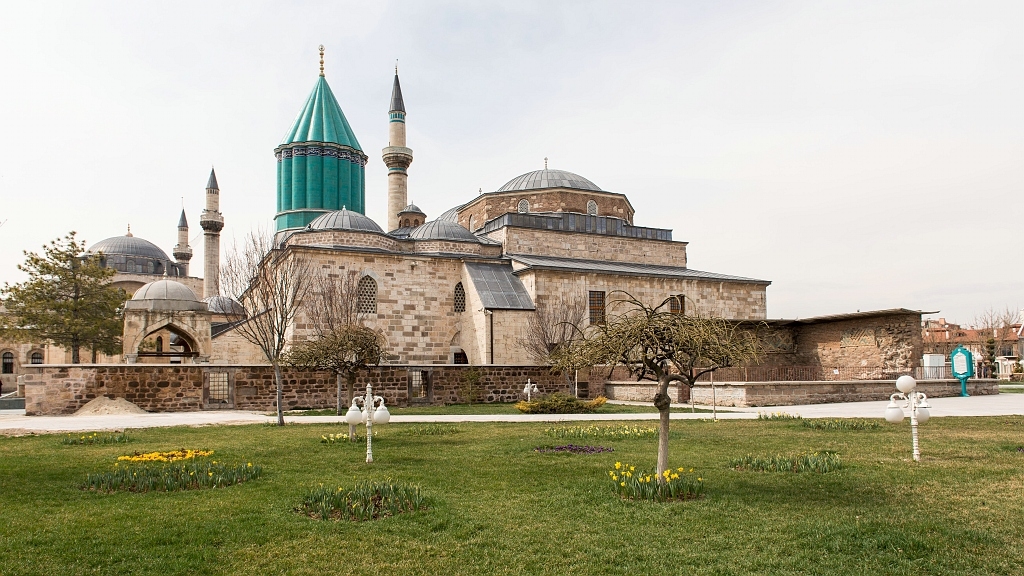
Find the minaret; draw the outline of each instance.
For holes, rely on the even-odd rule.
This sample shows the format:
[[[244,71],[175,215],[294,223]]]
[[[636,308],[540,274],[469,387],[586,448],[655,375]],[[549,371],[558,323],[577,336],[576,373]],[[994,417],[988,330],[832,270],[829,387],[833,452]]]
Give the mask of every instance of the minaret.
[[[411,149],[406,147],[406,132],[405,119],[406,113],[396,65],[389,117],[389,146],[383,149],[383,160],[388,168],[388,232],[400,227],[399,213],[407,204],[407,170],[413,158]]]
[[[220,244],[219,236],[224,224],[224,220],[219,210],[219,188],[214,170],[211,167],[211,172],[206,189],[206,206],[200,216],[200,224],[204,231],[204,280],[203,299],[219,295],[219,278],[220,268],[219,264]]]
[[[188,244],[188,225],[184,209],[183,209],[180,216],[178,224],[178,238],[177,243],[173,249],[173,255],[176,260],[181,266],[181,276],[189,276],[189,262],[192,256],[193,252],[191,248]]]

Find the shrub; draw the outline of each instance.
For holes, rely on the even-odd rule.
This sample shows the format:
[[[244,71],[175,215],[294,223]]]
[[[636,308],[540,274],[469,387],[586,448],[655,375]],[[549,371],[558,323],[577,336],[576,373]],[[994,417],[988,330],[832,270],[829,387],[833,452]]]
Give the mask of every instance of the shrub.
[[[103,445],[112,444],[127,443],[132,441],[127,432],[101,434],[94,432],[90,434],[78,435],[68,434],[61,438],[61,444],[66,445],[86,445],[99,444]]]
[[[730,461],[730,467],[739,470],[746,470],[766,472],[812,472],[825,473],[841,469],[842,465],[838,453],[831,451],[818,452],[789,456],[778,455],[760,456],[747,455]]]
[[[614,492],[621,498],[631,500],[652,500],[661,502],[673,500],[684,500],[696,498],[702,494],[704,485],[702,477],[693,474],[692,468],[687,472],[681,467],[675,470],[667,469],[663,473],[664,481],[659,483],[656,472],[639,469],[632,465],[616,462],[613,468],[608,473],[613,485]]]
[[[530,401],[520,401],[514,405],[521,412],[529,414],[562,414],[593,413],[605,403],[607,399],[602,396],[586,401],[561,393],[555,393],[543,396]]]
[[[358,443],[366,440],[365,434],[354,434],[353,439],[346,433],[340,433],[338,434],[327,434],[321,436],[320,443],[323,444],[331,445],[339,443]],[[374,431],[372,436],[376,439],[378,435],[376,431]]]
[[[158,462],[167,463],[182,460],[190,460],[199,457],[205,457],[213,454],[213,450],[195,450],[182,448],[172,451],[143,453],[135,452],[132,455],[120,456],[116,459],[121,462]]]
[[[357,521],[374,520],[407,512],[412,512],[426,508],[424,497],[418,487],[388,479],[382,482],[370,481],[359,482],[354,488],[346,490],[342,486],[335,489],[319,486],[310,490],[304,498],[299,511],[312,518]]]
[[[783,412],[775,412],[771,413],[759,412],[758,417],[759,420],[799,420],[803,418],[798,415],[794,415]]]
[[[876,429],[880,428],[879,422],[860,420],[838,419],[820,419],[818,420],[803,420],[802,423],[804,427],[816,430],[828,430],[832,431],[843,430],[861,430]]]
[[[545,429],[544,433],[555,438],[578,439],[599,438],[614,439],[653,438],[658,436],[658,429],[654,427],[643,427],[636,425],[629,425],[623,424],[615,426],[562,426]]]
[[[87,490],[108,493],[119,491],[139,492],[160,491],[175,491],[224,487],[256,479],[262,475],[262,467],[251,463],[235,465],[230,465],[202,460],[192,460],[168,463],[129,463],[123,466],[116,462],[113,471],[95,474],[89,474],[81,488]]]
[[[450,424],[432,423],[423,425],[406,428],[403,433],[418,436],[442,436],[460,433],[461,429],[456,425]]]
[[[560,453],[587,454],[587,455],[614,451],[612,448],[600,446],[584,446],[570,444],[558,446],[541,446],[534,449],[535,452],[542,453]]]

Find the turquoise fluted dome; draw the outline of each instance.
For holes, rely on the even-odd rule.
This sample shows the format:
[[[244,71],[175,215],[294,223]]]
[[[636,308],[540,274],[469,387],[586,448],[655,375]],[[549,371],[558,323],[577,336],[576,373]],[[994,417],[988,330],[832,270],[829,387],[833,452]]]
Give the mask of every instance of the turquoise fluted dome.
[[[313,90],[289,131],[275,151],[277,162],[277,201],[276,230],[303,228],[319,216],[345,207],[355,212],[365,213],[365,186],[364,167],[367,159],[325,78],[320,75]]]

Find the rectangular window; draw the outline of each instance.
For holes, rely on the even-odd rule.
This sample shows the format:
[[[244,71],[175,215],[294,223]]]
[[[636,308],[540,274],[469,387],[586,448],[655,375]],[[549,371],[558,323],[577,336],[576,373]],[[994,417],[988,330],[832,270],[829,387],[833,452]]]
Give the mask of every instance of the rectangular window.
[[[669,304],[669,309],[670,313],[677,314],[685,314],[685,299],[683,295],[675,295],[670,297]]]
[[[228,372],[209,372],[209,397],[210,403],[227,403],[229,399]]]
[[[605,291],[589,291],[589,318],[591,324],[603,324],[605,321]]]
[[[427,399],[429,390],[429,377],[428,372],[419,370],[409,370],[408,390],[410,399]]]

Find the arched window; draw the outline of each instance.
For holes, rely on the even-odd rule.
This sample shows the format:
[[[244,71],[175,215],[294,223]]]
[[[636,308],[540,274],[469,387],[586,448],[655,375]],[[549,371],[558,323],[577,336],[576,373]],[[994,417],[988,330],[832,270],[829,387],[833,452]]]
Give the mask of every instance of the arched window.
[[[155,263],[152,261],[148,261],[147,265],[148,271],[150,274],[154,274],[156,269],[155,267]]]
[[[163,340],[161,336],[156,337],[156,344],[155,348],[156,348],[155,352],[163,352]]]
[[[598,206],[595,200],[589,200],[587,203],[587,214],[594,216],[598,215]]]
[[[683,314],[685,309],[684,310],[685,303],[683,295],[675,295],[670,297],[669,302],[669,309],[670,313],[677,314]]]
[[[525,199],[521,199],[518,204],[517,209],[518,213],[527,213],[530,211],[530,207],[529,202]]]
[[[14,374],[14,354],[10,351],[2,353],[2,367],[0,367],[0,373],[7,374]]]
[[[465,312],[466,296],[463,284],[460,282],[455,285],[454,292],[454,312],[458,313]]]
[[[42,352],[35,351],[37,352],[33,352],[30,356],[30,364],[43,364],[43,356]]]
[[[471,232],[474,231],[473,222],[473,215],[470,215],[468,221],[468,225],[467,227]]]
[[[358,311],[361,313],[375,314],[377,311],[377,283],[371,276],[363,276],[358,283]]]
[[[130,273],[136,272],[135,271],[135,261],[130,259],[126,261],[125,268],[125,272]]]
[[[410,226],[410,222],[408,218],[407,218],[403,220],[402,225],[403,227],[407,227]]]
[[[415,227],[420,225],[418,218],[413,220],[413,226]]]

